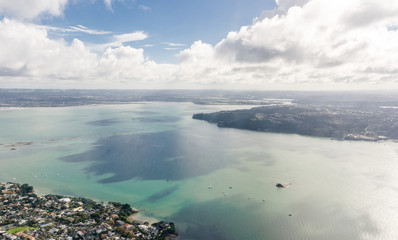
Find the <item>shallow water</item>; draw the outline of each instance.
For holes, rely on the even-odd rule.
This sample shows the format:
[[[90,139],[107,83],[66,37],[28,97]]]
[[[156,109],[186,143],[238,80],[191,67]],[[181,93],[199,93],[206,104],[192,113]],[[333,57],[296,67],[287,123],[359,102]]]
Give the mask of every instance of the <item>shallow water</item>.
[[[243,106],[205,106],[186,103],[145,103],[141,104],[92,106],[59,108],[31,108],[0,111],[0,181],[30,182],[41,193],[50,193],[89,197],[101,201],[117,201],[130,203],[141,211],[144,216],[176,222],[183,239],[381,239],[396,239],[398,220],[398,144],[393,142],[380,142],[376,143],[339,141],[294,135],[251,132],[243,130],[218,128],[214,125],[190,118],[193,113],[239,108]],[[292,183],[288,189],[275,189],[276,182]]]

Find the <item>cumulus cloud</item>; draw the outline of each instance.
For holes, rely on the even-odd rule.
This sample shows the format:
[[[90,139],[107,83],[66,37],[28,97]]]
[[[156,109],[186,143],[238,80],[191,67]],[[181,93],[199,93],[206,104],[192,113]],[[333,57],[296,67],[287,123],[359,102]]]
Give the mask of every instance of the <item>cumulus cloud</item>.
[[[41,81],[49,84],[53,81],[64,84],[70,83],[73,88],[85,86],[106,87],[149,88],[153,87],[182,88],[243,88],[260,89],[283,88],[298,89],[319,88],[323,89],[353,87],[360,88],[385,88],[398,87],[398,54],[398,1],[388,0],[379,1],[375,0],[324,0],[296,1],[277,0],[278,8],[254,20],[252,24],[230,33],[215,46],[201,41],[196,41],[189,47],[179,52],[179,64],[159,64],[145,57],[144,49],[125,46],[125,43],[147,39],[149,35],[142,31],[112,36],[108,45],[103,45],[101,50],[94,51],[78,38],[69,43],[61,39],[51,39],[47,34],[48,29],[32,24],[23,23],[17,20],[3,19],[0,24],[0,83],[4,86]],[[183,45],[172,43],[164,43],[173,49]],[[76,31],[90,31],[82,26],[76,26]]]
[[[296,6],[301,7],[305,5],[308,1],[309,0],[275,0],[277,7],[276,9],[268,10],[263,11],[260,17],[254,19],[254,22],[262,20],[265,18],[271,18],[277,15],[283,15],[292,7]]]
[[[3,19],[0,23],[0,58],[0,84],[4,87],[15,87],[21,84],[25,87],[89,87],[93,88],[104,87],[146,87],[166,87],[157,81],[162,81],[166,83],[171,79],[170,74],[176,66],[166,64],[160,65],[145,58],[142,49],[138,49],[127,46],[109,47],[102,53],[94,53],[81,41],[75,38],[70,44],[61,39],[50,39],[45,28],[37,25],[24,23],[15,20]]]
[[[284,12],[285,12],[292,7],[297,6],[301,7],[307,3],[309,1],[307,0],[275,0],[276,3],[278,7],[278,9]]]
[[[192,44],[190,48],[182,51],[178,54],[179,59],[182,64],[192,63],[197,64],[204,64],[208,62],[208,61],[212,61],[214,60],[214,56],[213,55],[214,51],[213,47],[209,44],[203,43],[203,42],[199,40]]]
[[[62,15],[64,9],[68,2],[68,0],[4,0],[0,2],[0,15],[10,17],[14,17],[20,19],[32,19],[43,15],[58,16]]]
[[[252,25],[242,27],[238,32],[230,32],[227,37],[217,44],[212,51],[207,47],[208,56],[224,61],[223,66],[229,65],[230,69],[226,73],[235,73],[232,78],[239,79],[241,75],[246,74],[243,82],[266,85],[271,83],[292,84],[321,84],[325,85],[338,83],[361,84],[377,83],[382,84],[396,84],[398,67],[394,64],[398,59],[397,54],[391,54],[398,51],[398,33],[392,26],[397,26],[398,20],[398,1],[356,0],[349,1],[341,0],[330,1],[324,0],[313,0],[306,3],[299,1],[286,2],[278,0],[279,10],[275,16],[256,20]],[[192,51],[197,47],[195,42],[191,48],[183,52],[183,59],[202,59],[206,62],[211,62],[202,54],[206,51]]]
[[[95,59],[95,55],[91,53],[85,48],[84,43],[76,39],[70,44],[68,44],[62,40],[53,40],[49,39],[46,30],[36,26],[19,22],[14,20],[4,19],[0,24],[0,53],[0,65],[3,70],[0,74],[16,72],[25,77],[34,76],[56,76],[60,78],[77,77],[80,75],[84,76],[87,69],[92,69],[93,65],[91,60]]]

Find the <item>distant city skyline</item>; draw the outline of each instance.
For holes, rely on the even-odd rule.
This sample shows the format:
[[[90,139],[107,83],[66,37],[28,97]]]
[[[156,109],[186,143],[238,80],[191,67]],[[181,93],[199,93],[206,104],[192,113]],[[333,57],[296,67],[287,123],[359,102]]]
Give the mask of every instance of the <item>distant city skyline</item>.
[[[241,0],[194,0],[190,1],[178,0],[17,0],[9,1],[0,1],[0,88],[127,89],[233,89],[266,90],[345,90],[398,89],[398,66],[398,2],[390,0],[334,0],[253,0],[249,2]]]

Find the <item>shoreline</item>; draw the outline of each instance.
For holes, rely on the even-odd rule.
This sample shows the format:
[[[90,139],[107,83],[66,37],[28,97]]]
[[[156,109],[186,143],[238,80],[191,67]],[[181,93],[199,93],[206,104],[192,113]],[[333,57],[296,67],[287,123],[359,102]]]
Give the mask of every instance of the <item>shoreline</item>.
[[[147,216],[144,215],[141,210],[138,209],[133,206],[130,207],[136,212],[131,215],[128,217],[137,222],[139,222],[143,223],[147,222],[151,224],[156,223],[161,221],[163,220]],[[39,196],[53,195],[57,195],[59,194],[52,194],[50,190],[46,191],[47,190],[41,191],[44,189],[36,188],[35,187],[34,193]],[[89,199],[94,201],[97,203],[109,203],[109,202],[98,199],[89,198]],[[78,198],[85,198],[85,197],[69,195],[59,195],[65,197]],[[0,181],[0,184],[5,182],[7,181]]]
[[[16,235],[31,239],[37,238],[46,239],[56,237],[60,239],[114,239],[115,236],[118,239],[145,239],[168,240],[177,238],[179,235],[175,228],[174,223],[170,222],[158,221],[148,218],[143,219],[139,212],[126,203],[114,202],[100,202],[84,197],[70,197],[62,195],[55,195],[51,194],[43,195],[38,195],[43,191],[35,191],[33,187],[27,184],[21,184],[10,182],[0,183],[0,210],[2,213],[0,220],[0,239],[14,239]],[[150,222],[145,220],[154,220]]]

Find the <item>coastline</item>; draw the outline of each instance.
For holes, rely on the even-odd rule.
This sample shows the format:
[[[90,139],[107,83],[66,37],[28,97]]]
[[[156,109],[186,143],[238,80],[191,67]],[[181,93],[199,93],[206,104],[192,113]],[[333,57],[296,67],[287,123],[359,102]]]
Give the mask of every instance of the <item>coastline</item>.
[[[130,207],[136,212],[129,216],[129,218],[133,221],[137,222],[144,223],[146,222],[151,224],[156,223],[162,221],[159,219],[155,218],[146,216],[138,209],[134,208],[134,206]],[[47,190],[45,190],[41,188],[35,188],[34,193],[39,196],[54,195],[49,189]],[[100,203],[104,201],[102,201],[94,198],[95,199],[89,198],[92,200],[96,202],[96,203]],[[65,197],[78,198],[78,197],[71,195],[61,195]],[[0,181],[0,184],[4,182],[6,181]]]
[[[16,239],[16,236],[31,239],[46,239],[50,238],[67,239],[115,239],[149,239],[164,240],[174,239],[179,236],[175,228],[174,223],[153,220],[149,222],[137,215],[138,211],[132,208],[129,204],[116,202],[99,203],[91,199],[80,197],[70,197],[50,194],[44,195],[38,195],[39,192],[34,191],[33,187],[27,184],[21,184],[10,182],[0,183],[0,239]]]
[[[329,138],[334,140],[375,142],[389,140],[398,140],[398,135],[394,130],[396,126],[392,123],[398,119],[396,112],[375,110],[371,108],[330,107],[323,107],[308,105],[286,105],[284,106],[266,106],[229,111],[221,111],[209,113],[194,113],[191,119],[202,120],[212,124],[216,124],[218,128],[231,128],[261,132],[291,134],[297,134],[303,136],[320,137]]]

